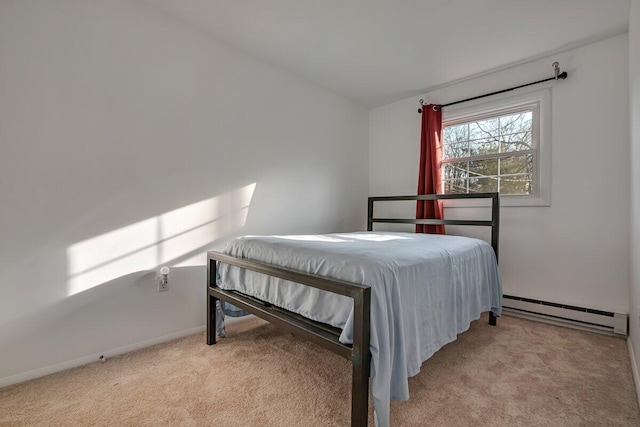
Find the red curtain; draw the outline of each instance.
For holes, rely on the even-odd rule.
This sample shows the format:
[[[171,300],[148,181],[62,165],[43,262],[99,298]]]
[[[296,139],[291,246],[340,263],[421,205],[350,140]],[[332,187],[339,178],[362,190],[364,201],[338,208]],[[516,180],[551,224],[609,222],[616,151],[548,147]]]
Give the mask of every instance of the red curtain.
[[[441,159],[442,109],[434,111],[432,103],[422,107],[422,122],[418,192],[419,195],[441,193]],[[428,218],[443,219],[443,209],[441,201],[426,201],[417,201],[416,219]],[[416,232],[436,234],[445,234],[445,230],[444,225],[428,225],[416,224]]]

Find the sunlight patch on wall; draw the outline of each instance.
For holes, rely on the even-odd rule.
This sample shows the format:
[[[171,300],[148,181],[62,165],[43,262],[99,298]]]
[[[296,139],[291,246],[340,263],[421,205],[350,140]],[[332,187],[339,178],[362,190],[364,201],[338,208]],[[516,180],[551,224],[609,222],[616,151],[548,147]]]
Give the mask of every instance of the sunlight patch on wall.
[[[239,189],[174,210],[74,244],[67,249],[68,279],[68,295],[74,295],[120,277],[136,272],[154,269],[160,265],[182,266],[189,265],[205,265],[205,257],[201,255],[207,250],[207,246],[221,237],[238,231],[245,225],[256,182]]]

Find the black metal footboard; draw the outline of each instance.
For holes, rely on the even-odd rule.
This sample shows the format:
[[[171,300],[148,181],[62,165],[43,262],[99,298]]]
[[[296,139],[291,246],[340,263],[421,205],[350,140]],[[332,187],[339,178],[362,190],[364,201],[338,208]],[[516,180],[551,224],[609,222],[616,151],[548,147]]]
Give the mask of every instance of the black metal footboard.
[[[279,267],[255,261],[235,257],[214,251],[209,251],[207,269],[207,344],[211,345],[216,343],[216,299],[226,301],[253,314],[279,326],[285,330],[301,336],[326,348],[352,361],[352,404],[351,427],[366,427],[368,422],[368,404],[370,361],[369,343],[370,339],[370,312],[371,290],[369,286],[332,279]],[[307,319],[294,313],[284,310],[234,291],[223,290],[216,286],[217,262],[227,264],[342,295],[350,297],[354,300],[354,326],[353,345],[345,345],[339,341],[339,329]]]

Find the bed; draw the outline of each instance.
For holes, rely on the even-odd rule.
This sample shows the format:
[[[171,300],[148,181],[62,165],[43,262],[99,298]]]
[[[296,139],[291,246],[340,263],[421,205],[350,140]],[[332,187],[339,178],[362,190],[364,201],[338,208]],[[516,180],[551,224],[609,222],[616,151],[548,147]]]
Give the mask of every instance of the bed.
[[[209,251],[207,274],[207,342],[210,346],[216,342],[217,301],[225,301],[318,344],[352,361],[352,426],[366,426],[368,421],[368,403],[370,378],[376,425],[388,426],[390,399],[406,400],[409,396],[407,378],[419,373],[421,363],[463,331],[484,312],[489,311],[489,323],[494,325],[501,312],[501,282],[497,266],[499,231],[499,196],[495,193],[476,194],[369,197],[367,232],[304,236],[244,236],[229,243],[223,252]],[[475,220],[379,218],[374,216],[374,202],[382,202],[470,198],[491,199],[491,220]],[[491,227],[491,244],[467,237],[372,231],[374,223],[430,224],[485,226]]]

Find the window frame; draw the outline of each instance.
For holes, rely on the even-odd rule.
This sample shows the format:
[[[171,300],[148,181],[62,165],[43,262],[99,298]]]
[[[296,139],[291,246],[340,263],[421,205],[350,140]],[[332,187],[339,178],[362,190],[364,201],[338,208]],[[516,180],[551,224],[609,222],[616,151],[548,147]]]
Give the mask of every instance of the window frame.
[[[456,108],[448,107],[443,110],[442,128],[461,124],[492,117],[496,117],[529,108],[532,110],[532,129],[533,175],[532,179],[533,191],[531,195],[500,195],[501,206],[550,206],[551,202],[551,101],[550,88],[545,88],[513,96],[503,96],[488,102],[476,102],[471,105]],[[475,200],[444,200],[444,207],[488,206],[485,200]],[[494,158],[500,157],[501,153],[494,155],[486,155],[479,157]],[[443,183],[444,175],[442,169],[441,192],[444,191]]]

